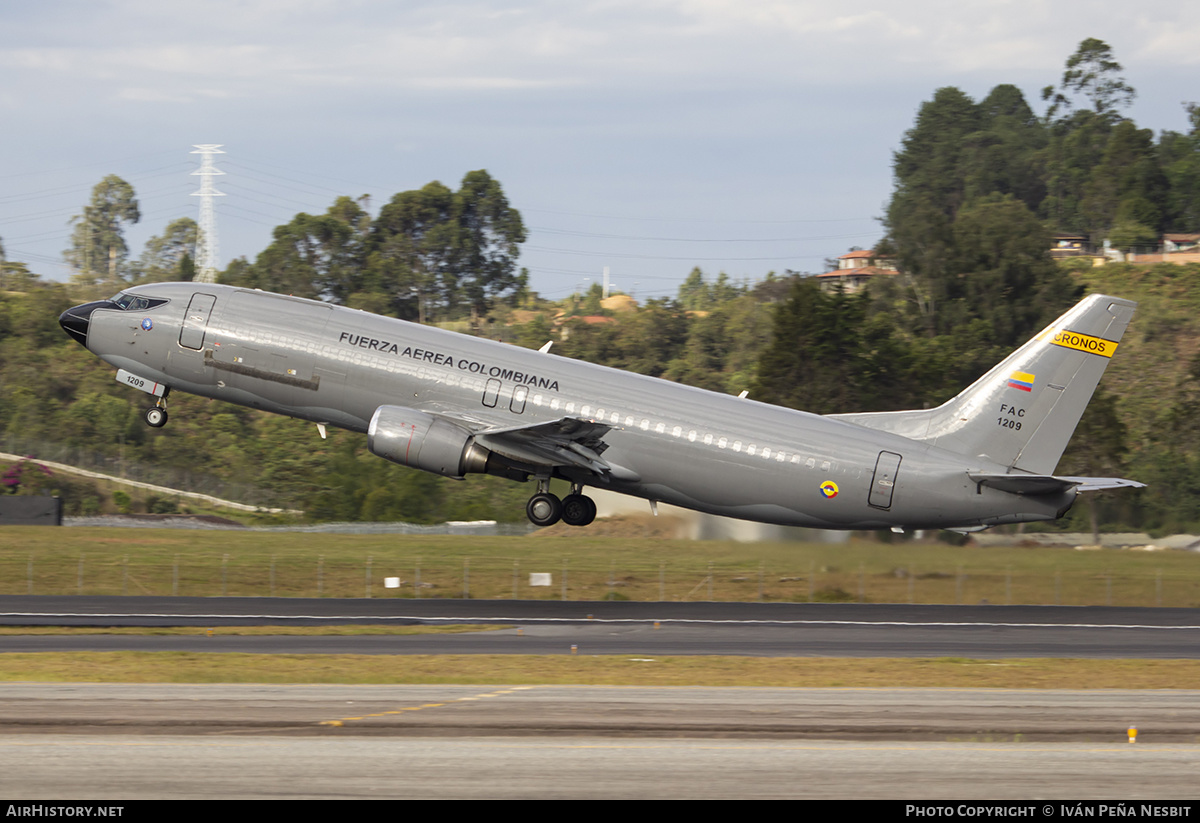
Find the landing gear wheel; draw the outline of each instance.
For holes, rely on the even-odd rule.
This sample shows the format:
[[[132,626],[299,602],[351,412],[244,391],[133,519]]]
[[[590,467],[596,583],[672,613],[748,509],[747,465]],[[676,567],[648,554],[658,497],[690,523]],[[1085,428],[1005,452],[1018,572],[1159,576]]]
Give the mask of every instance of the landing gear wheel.
[[[145,416],[145,420],[148,425],[155,428],[159,428],[165,425],[168,419],[168,415],[166,410],[157,406],[146,409]]]
[[[528,501],[526,510],[528,519],[536,526],[543,527],[553,525],[561,519],[563,511],[563,504],[555,495],[548,493],[539,493],[532,496]]]
[[[581,494],[571,494],[562,500],[562,520],[570,526],[585,526],[594,521],[597,511],[596,504],[591,498]]]

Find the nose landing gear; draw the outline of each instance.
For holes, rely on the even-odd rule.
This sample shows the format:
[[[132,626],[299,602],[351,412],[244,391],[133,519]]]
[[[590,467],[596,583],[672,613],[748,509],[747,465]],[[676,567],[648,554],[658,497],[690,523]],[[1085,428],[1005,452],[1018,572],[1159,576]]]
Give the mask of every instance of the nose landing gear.
[[[144,412],[144,418],[147,424],[154,428],[161,428],[167,423],[168,415],[166,408],[166,400],[169,390],[156,401],[155,405],[151,407]]]

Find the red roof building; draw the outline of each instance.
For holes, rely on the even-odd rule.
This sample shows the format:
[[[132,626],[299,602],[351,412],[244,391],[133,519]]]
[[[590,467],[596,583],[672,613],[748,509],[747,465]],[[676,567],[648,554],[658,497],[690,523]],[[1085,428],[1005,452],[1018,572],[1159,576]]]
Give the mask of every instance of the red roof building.
[[[893,258],[879,255],[873,250],[858,250],[842,255],[838,259],[838,269],[816,276],[823,290],[831,290],[840,285],[845,292],[852,293],[860,290],[875,276],[896,276],[898,272]]]

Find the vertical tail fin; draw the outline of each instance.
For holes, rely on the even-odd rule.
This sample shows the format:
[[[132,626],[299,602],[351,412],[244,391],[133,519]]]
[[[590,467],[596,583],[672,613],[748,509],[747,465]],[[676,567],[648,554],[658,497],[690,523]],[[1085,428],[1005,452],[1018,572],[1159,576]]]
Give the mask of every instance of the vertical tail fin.
[[[930,443],[966,455],[981,456],[1000,464],[1036,474],[1052,474],[1128,325],[1137,303],[1104,295],[1090,295],[949,402],[931,410],[830,415],[836,419]]]

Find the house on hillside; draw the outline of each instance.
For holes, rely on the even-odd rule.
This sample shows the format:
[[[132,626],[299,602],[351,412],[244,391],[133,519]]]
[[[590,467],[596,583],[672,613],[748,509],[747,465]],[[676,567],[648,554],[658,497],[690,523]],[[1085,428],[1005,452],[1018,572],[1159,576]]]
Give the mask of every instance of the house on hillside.
[[[1050,250],[1050,254],[1053,259],[1059,260],[1077,257],[1086,257],[1103,256],[1102,252],[1097,252],[1091,243],[1087,235],[1067,234],[1053,234]]]
[[[1126,262],[1147,264],[1160,263],[1169,263],[1180,264],[1200,262],[1200,233],[1167,233],[1162,235],[1160,244],[1154,247],[1136,248],[1117,258]]]
[[[888,256],[877,255],[874,250],[857,250],[837,257],[838,267],[831,271],[816,276],[822,290],[831,291],[840,285],[846,293],[852,293],[861,290],[872,278],[880,276],[894,276],[898,274],[894,259]]]
[[[1182,252],[1195,252],[1200,251],[1200,233],[1169,233],[1163,235],[1162,252],[1168,254]]]

